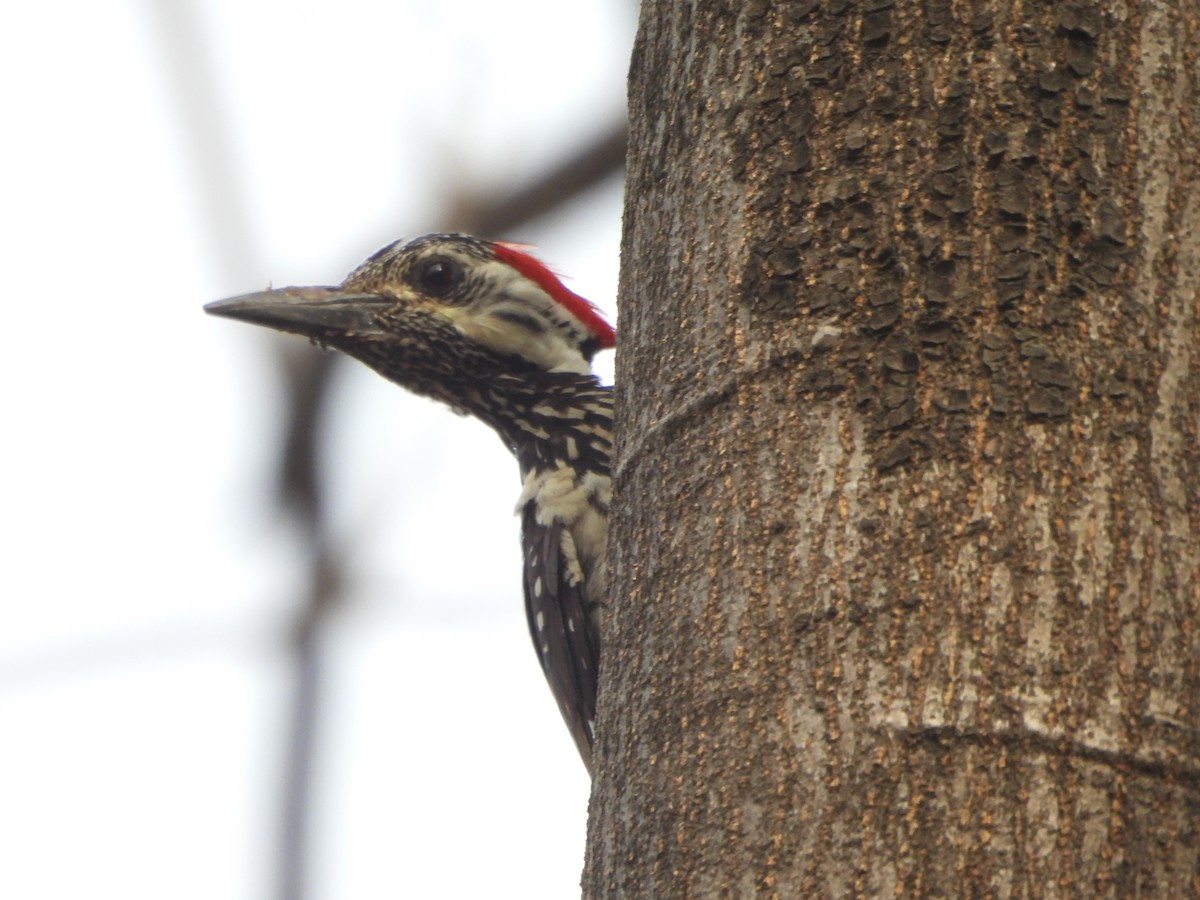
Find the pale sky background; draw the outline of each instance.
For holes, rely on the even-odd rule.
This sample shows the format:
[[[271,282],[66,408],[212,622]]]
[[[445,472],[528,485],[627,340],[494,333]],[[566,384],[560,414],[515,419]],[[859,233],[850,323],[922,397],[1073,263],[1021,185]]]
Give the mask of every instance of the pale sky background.
[[[202,314],[204,302],[274,284],[335,283],[378,246],[440,226],[440,205],[455,183],[486,187],[522,183],[608,128],[621,113],[637,4],[623,0],[424,2],[420,0],[71,0],[58,4],[9,4],[0,17],[0,263],[5,271],[0,510],[4,576],[0,586],[0,898],[264,898],[272,895],[288,684],[284,635],[303,590],[298,536],[272,501],[284,394],[269,332]],[[525,627],[520,590],[516,464],[488,429],[404,393],[358,365],[338,369],[323,453],[335,543],[344,553],[352,596],[327,633],[329,683],[317,754],[311,898],[576,897],[584,849],[588,781],[540,673]],[[616,178],[565,213],[510,236],[529,241],[583,293],[614,315],[622,189]],[[231,166],[212,163],[224,139],[233,141]]]

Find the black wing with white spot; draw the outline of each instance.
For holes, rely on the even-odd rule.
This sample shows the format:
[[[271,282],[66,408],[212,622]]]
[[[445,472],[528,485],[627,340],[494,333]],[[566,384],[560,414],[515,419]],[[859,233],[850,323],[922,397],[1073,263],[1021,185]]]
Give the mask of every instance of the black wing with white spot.
[[[563,558],[566,552],[574,554],[573,543],[563,541],[563,525],[558,522],[545,526],[537,521],[535,504],[531,502],[524,508],[522,520],[525,553],[524,590],[530,632],[545,675],[586,767],[591,771],[591,752],[596,706],[599,639],[589,621],[583,582],[568,575],[581,570],[577,560]]]

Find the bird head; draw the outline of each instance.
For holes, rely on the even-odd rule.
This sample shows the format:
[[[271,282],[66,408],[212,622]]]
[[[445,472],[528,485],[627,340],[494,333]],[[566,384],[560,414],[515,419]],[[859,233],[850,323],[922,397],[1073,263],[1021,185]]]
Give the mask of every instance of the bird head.
[[[445,392],[446,382],[479,380],[534,371],[587,374],[595,352],[615,345],[615,332],[593,304],[568,289],[551,270],[521,245],[488,241],[460,234],[436,234],[389,245],[368,258],[337,287],[288,287],[239,296],[206,305],[207,312],[305,336],[348,353],[406,387],[454,402]]]

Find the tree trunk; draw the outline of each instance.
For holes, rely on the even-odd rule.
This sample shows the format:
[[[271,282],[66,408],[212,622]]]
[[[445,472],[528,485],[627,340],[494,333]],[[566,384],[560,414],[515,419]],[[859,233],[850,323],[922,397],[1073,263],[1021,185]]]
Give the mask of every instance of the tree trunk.
[[[618,367],[618,461],[612,531],[613,601],[603,667],[598,753],[584,890],[586,897],[1188,896],[1200,891],[1200,170],[1200,6],[1193,2],[869,2],[646,0],[631,70],[631,136]]]

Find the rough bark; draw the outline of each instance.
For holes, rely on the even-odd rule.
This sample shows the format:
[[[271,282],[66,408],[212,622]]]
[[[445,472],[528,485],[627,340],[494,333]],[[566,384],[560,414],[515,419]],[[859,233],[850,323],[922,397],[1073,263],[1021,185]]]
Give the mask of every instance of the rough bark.
[[[735,2],[646,0],[631,71],[631,130],[617,379],[618,457],[612,539],[614,607],[607,639],[584,895],[591,897],[1191,896],[1200,885],[1200,5],[1174,2]]]

